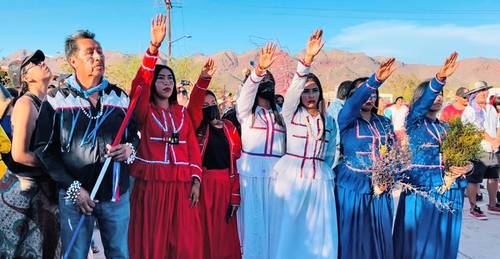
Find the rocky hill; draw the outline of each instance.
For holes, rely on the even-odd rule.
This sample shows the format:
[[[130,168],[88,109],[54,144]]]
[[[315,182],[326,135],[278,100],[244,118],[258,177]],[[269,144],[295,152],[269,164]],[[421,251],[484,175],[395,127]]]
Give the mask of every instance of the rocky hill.
[[[335,49],[321,52],[314,63],[312,70],[320,78],[327,97],[335,96],[336,86],[342,81],[372,74],[376,69],[383,57],[371,57],[361,53],[352,53]],[[448,97],[453,96],[453,91],[460,86],[469,86],[477,80],[483,80],[495,86],[500,87],[500,59],[476,58],[462,59],[456,74],[449,80],[447,89],[445,93]],[[257,50],[252,50],[245,53],[240,54],[229,51],[223,51],[210,55],[216,62],[218,69],[214,83],[219,92],[237,92],[237,88],[243,77],[243,72],[257,57]],[[439,67],[434,65],[398,63],[398,69],[381,90],[381,92],[407,96],[411,95],[412,88],[422,80],[430,78],[437,72]],[[290,81],[296,66],[296,58],[285,52],[280,52],[279,57],[271,71],[277,81],[277,91],[283,93]],[[189,73],[181,73],[185,78],[178,78],[195,81],[197,73],[208,56],[201,54],[196,54],[191,56],[180,59],[174,61],[174,67],[180,70],[178,62],[182,61],[185,70],[194,70]],[[123,69],[123,64],[135,60],[132,64],[137,64],[141,55],[129,55],[111,51],[105,51],[106,61],[108,71],[115,69]],[[61,55],[48,57],[47,63],[55,74],[66,72],[70,69],[65,63],[65,58]],[[130,67],[124,76],[123,73],[109,73],[110,81],[114,80],[124,84],[133,76],[136,66]],[[0,60],[0,65],[5,66],[12,61],[18,59],[26,54],[28,50],[20,50]],[[301,57],[303,53],[298,53],[295,57]],[[161,61],[165,62],[164,54]]]

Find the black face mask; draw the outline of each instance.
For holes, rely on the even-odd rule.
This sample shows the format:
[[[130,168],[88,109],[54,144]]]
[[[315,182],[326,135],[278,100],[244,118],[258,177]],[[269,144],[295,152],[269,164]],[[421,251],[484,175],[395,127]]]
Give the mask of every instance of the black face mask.
[[[275,94],[274,89],[275,85],[273,81],[266,81],[268,82],[263,82],[259,85],[257,93],[257,96],[265,99],[270,101],[274,99],[275,98],[274,96]]]
[[[215,119],[219,120],[220,118],[220,113],[217,105],[211,105],[202,109],[203,113],[203,121],[207,123],[208,123]]]

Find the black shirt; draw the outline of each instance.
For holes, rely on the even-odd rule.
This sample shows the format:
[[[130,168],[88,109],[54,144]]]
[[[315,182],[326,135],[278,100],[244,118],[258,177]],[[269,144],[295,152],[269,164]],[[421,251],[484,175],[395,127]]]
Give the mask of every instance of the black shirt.
[[[77,179],[90,194],[106,159],[105,155],[107,152],[106,145],[112,143],[125,116],[126,107],[122,107],[128,100],[128,96],[119,88],[111,84],[103,91],[97,107],[83,108],[83,106],[88,100],[82,93],[71,87],[57,89],[48,93],[47,97],[42,103],[36,131],[35,152],[41,163],[48,173],[58,184],[59,188],[66,189]],[[103,201],[111,200],[112,195],[113,171],[113,160],[106,172],[95,199]],[[129,123],[120,143],[130,143],[137,147],[139,141],[135,122],[132,117]],[[124,163],[119,163],[120,168],[119,185],[120,195],[129,190],[129,181],[128,166]],[[95,119],[88,118],[90,114],[99,118]]]
[[[209,169],[225,169],[230,168],[230,154],[229,143],[223,128],[219,129],[210,125],[209,128],[209,137],[207,145],[203,159],[203,167]]]
[[[237,119],[236,110],[235,108],[230,108],[223,114],[222,119],[226,119],[232,122],[232,123],[236,128],[238,132],[238,133],[241,137],[241,125]]]

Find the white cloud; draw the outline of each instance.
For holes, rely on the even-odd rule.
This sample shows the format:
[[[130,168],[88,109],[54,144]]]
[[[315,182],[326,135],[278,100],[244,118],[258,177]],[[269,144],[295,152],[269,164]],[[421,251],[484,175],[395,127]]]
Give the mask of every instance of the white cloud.
[[[440,64],[445,57],[453,51],[459,52],[461,58],[470,57],[475,57],[500,58],[500,24],[494,24],[471,26],[461,26],[450,24],[432,26],[406,22],[394,21],[379,21],[375,22],[370,22],[347,28],[341,30],[339,34],[331,39],[329,43],[329,47],[337,48],[357,52],[364,52],[371,56],[394,56],[400,60],[407,63],[419,63]]]

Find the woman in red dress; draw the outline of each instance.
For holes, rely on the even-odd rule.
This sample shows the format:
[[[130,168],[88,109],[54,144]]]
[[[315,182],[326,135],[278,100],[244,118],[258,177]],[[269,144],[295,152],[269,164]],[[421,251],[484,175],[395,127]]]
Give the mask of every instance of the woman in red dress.
[[[239,177],[236,168],[236,161],[241,155],[241,141],[236,127],[229,120],[221,120],[215,94],[207,89],[209,81],[215,71],[214,61],[210,58],[205,65],[196,85],[192,90],[188,107],[196,131],[201,151],[203,174],[203,184],[200,197],[200,212],[203,229],[203,259],[217,259],[221,258],[232,259],[242,258],[235,214],[240,202]]]
[[[129,230],[129,245],[130,257],[143,259],[154,258],[202,258],[202,231],[199,213],[197,206],[201,179],[200,154],[193,126],[187,110],[183,107],[177,104],[176,84],[174,73],[169,67],[162,65],[155,65],[158,58],[158,50],[165,36],[165,29],[166,19],[162,14],[152,20],[150,45],[143,59],[142,65],[132,83],[132,94],[138,86],[142,86],[142,93],[136,107],[135,115],[140,128],[141,140],[137,153],[137,157],[131,168],[131,175],[137,178],[131,196],[131,210]]]

